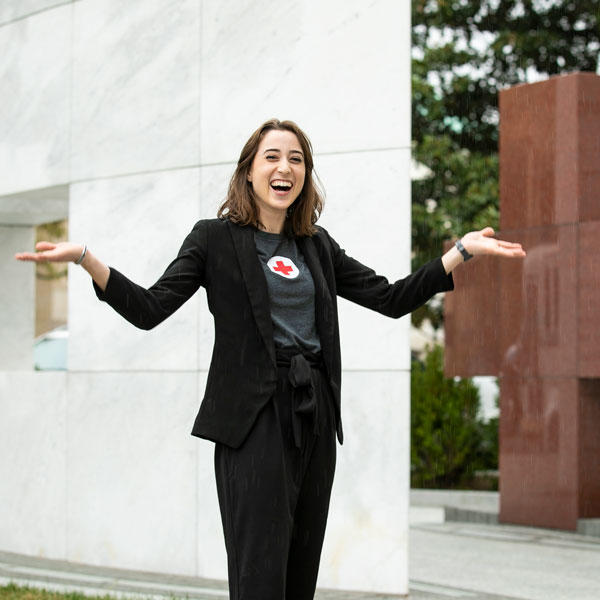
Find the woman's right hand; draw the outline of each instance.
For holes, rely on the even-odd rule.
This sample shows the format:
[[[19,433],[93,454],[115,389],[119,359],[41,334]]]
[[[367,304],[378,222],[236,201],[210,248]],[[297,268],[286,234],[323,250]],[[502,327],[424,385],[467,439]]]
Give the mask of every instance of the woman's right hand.
[[[22,261],[47,262],[76,262],[81,256],[84,249],[84,245],[68,242],[53,243],[45,241],[41,241],[36,244],[36,253],[24,252],[15,254],[16,259]]]

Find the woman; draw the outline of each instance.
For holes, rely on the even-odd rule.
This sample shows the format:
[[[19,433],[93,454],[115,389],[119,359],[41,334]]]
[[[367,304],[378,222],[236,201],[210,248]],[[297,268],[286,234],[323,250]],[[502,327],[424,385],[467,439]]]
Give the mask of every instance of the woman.
[[[453,289],[451,270],[472,255],[489,254],[513,257],[525,256],[520,245],[494,239],[492,228],[466,234],[457,246],[404,279],[392,284],[346,254],[324,229],[315,225],[322,208],[322,198],[313,180],[312,148],[307,137],[292,121],[269,120],[254,132],[243,148],[225,200],[216,219],[199,221],[184,241],[179,254],[149,290],[136,285],[115,269],[107,266],[80,244],[39,242],[36,253],[16,254],[18,260],[47,261],[74,261],[90,273],[98,297],[139,328],[151,329],[173,313],[202,285],[206,288],[209,307],[215,320],[215,342],[205,394],[191,434],[215,441],[215,471],[227,551],[231,599],[300,600],[313,599],[335,466],[336,440],[343,441],[340,407],[341,368],[336,295],[340,296],[394,318],[416,309],[437,292]]]

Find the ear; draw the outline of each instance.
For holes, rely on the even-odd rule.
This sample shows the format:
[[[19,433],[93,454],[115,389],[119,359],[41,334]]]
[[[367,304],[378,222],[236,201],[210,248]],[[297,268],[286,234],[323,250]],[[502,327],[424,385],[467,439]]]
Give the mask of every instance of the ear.
[[[247,180],[248,182],[252,182],[252,176],[251,172],[248,172],[247,175]]]

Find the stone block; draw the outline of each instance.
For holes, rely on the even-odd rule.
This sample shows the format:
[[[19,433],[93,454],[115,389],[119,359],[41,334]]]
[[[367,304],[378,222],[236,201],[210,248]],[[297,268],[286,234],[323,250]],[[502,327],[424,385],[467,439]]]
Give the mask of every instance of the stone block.
[[[500,221],[502,230],[562,224],[600,219],[600,210],[597,199],[597,190],[600,183],[600,78],[591,73],[575,73],[528,85],[516,86],[500,92],[500,150],[502,158],[500,162]]]
[[[199,509],[197,505],[197,442],[190,434],[197,403],[197,378],[195,373],[146,373],[69,373],[67,409],[66,468],[68,476],[67,499],[67,559],[75,562],[195,576],[197,538],[196,525]]]
[[[74,2],[73,39],[74,62],[73,73],[71,176],[75,180],[193,165],[197,167],[199,159],[199,86],[200,4],[194,0],[152,0],[124,3],[119,0],[95,0],[94,2]]]
[[[297,122],[311,138],[317,153],[410,147],[410,28],[398,25],[410,22],[410,5],[386,0],[365,5],[359,0],[321,4],[317,7],[288,0],[278,5],[278,12],[285,15],[285,26],[273,15],[268,3],[246,1],[235,5],[214,0],[203,2],[202,25],[202,71],[201,75],[202,137],[201,164],[236,160],[240,149],[252,130],[269,118],[291,119]]]
[[[71,49],[71,5],[68,4],[0,27],[0,77],[3,97],[11,100],[3,103],[3,109],[0,114],[0,195],[64,183],[69,180],[69,164]],[[13,12],[17,8],[11,3]],[[0,10],[7,11],[10,6]]]
[[[70,218],[70,239],[87,243],[91,251],[107,264],[114,267],[145,288],[151,286],[175,257],[185,237],[199,218],[199,182],[197,169],[179,170],[73,184],[71,191]],[[69,278],[69,324],[70,334],[68,364],[70,370],[194,370],[198,363],[198,296],[192,298],[167,320],[150,332],[137,329],[96,299],[90,277],[78,267],[71,264]]]
[[[65,464],[66,416],[66,372],[10,372],[2,370],[0,374],[0,452],[2,459],[0,470],[0,503],[3,517],[0,521],[0,546],[2,550],[35,556],[64,559],[66,555],[65,518],[67,480]]]
[[[409,589],[406,559],[408,548],[408,509],[410,449],[409,445],[410,373],[399,371],[367,372],[346,371],[343,375],[342,404],[345,434],[345,444],[340,448],[318,586],[352,590],[363,590],[391,594],[407,594]]]
[[[355,153],[317,157],[317,170],[327,192],[325,209],[319,222],[348,254],[386,277],[391,282],[410,274],[410,220],[405,217],[410,210],[410,188],[409,184],[410,150]],[[344,369],[410,369],[410,351],[407,343],[410,321],[408,316],[397,321],[340,299],[339,307]],[[352,173],[352,185],[348,186],[348,176]]]

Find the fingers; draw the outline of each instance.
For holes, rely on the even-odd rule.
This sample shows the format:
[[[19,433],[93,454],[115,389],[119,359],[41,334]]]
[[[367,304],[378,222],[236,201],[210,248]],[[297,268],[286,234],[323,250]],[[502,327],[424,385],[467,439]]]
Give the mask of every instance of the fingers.
[[[515,243],[502,240],[498,240],[498,245],[505,248],[510,248],[521,249],[522,247],[520,243]]]
[[[41,241],[36,244],[35,248],[39,251],[43,251],[52,250],[56,248],[56,244],[51,243],[46,241]]]
[[[486,227],[480,231],[481,234],[487,237],[492,237],[495,233],[493,228],[488,226],[489,227]]]
[[[526,252],[522,248],[520,244],[506,243],[503,245],[498,245],[495,249],[493,253],[497,255],[509,257],[526,257]]]
[[[46,260],[42,254],[34,253],[29,253],[25,252],[23,253],[18,253],[14,255],[15,259],[22,261],[29,261],[40,262]]]
[[[35,248],[38,252],[34,253],[28,252],[23,252],[14,254],[15,259],[23,261],[27,261],[44,262],[48,260],[48,257],[43,252],[54,250],[56,248],[56,244],[45,241],[41,241],[36,244]]]

